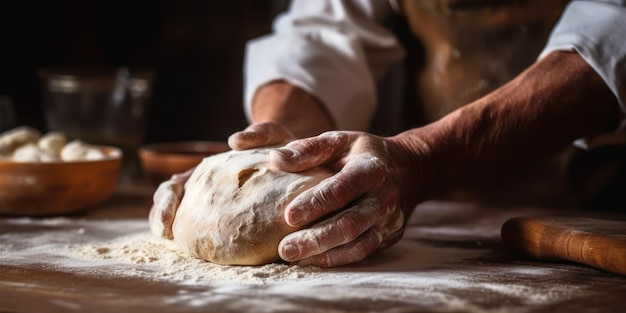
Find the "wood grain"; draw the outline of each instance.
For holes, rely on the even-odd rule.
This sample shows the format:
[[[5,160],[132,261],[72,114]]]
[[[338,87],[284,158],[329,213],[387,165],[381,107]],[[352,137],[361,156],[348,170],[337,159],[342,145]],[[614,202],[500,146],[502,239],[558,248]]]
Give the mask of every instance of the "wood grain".
[[[510,249],[540,260],[555,260],[576,262],[621,275],[626,275],[626,222],[591,218],[569,217],[516,217],[506,221],[501,228],[501,237],[504,244]]]

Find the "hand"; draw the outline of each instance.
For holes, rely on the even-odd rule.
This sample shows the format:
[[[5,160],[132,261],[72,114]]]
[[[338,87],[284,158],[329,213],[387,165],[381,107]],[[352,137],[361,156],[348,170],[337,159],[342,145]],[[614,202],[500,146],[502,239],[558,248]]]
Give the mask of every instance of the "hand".
[[[153,196],[153,204],[149,213],[149,225],[152,232],[159,237],[167,239],[173,239],[172,226],[176,213],[184,194],[184,185],[191,175],[194,169],[193,168],[183,173],[175,174],[168,180],[159,185]]]
[[[414,207],[418,188],[416,175],[408,151],[398,143],[391,140],[360,132],[342,132],[335,131],[324,133],[318,136],[291,142],[283,148],[278,148],[270,153],[270,162],[279,169],[292,172],[296,172],[321,165],[329,166],[339,172],[335,175],[299,195],[285,208],[285,221],[292,226],[312,225],[309,227],[288,235],[279,243],[279,254],[284,260],[323,267],[339,266],[360,261],[377,250],[391,246],[401,238],[406,219]]]
[[[294,135],[287,129],[275,123],[256,123],[249,126],[242,131],[232,134],[228,139],[228,143],[231,148],[235,150],[243,150],[270,146],[281,145],[285,144],[295,139]]]

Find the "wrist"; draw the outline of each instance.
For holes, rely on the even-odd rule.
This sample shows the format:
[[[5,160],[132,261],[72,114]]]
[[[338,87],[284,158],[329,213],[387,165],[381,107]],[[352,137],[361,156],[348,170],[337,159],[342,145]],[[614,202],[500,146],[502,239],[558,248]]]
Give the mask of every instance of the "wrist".
[[[454,111],[436,122],[423,127],[407,131],[392,138],[410,155],[414,175],[418,175],[422,199],[432,198],[460,187],[467,187],[482,180],[501,176],[505,173],[520,171],[566,146],[576,139],[612,129],[616,124],[617,101],[594,71],[575,53],[555,53],[544,58],[511,81],[488,95]]]
[[[437,165],[433,156],[434,151],[432,135],[428,133],[428,127],[423,127],[410,130],[388,138],[395,148],[393,151],[397,151],[394,157],[399,163],[404,172],[400,174],[407,181],[403,181],[399,184],[404,188],[413,188],[404,193],[411,196],[407,207],[413,208],[416,204],[433,198],[440,194],[445,189],[441,187],[442,175],[436,175],[437,169],[443,166]]]
[[[251,107],[251,118],[254,123],[261,123],[268,122],[278,124],[286,128],[290,131],[298,138],[302,138],[316,135],[322,132],[335,129],[334,123],[330,115],[322,103],[315,97],[302,89],[295,86],[285,81],[280,80],[271,82],[259,87],[253,99]]]

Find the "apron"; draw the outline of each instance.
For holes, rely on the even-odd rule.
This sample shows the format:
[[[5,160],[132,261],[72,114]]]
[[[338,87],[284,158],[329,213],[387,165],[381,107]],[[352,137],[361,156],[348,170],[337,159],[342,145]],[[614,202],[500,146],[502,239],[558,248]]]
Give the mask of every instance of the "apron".
[[[407,48],[409,56],[405,68],[406,82],[405,127],[413,127],[430,123],[502,86],[535,62],[569,0],[397,0],[400,11],[404,18],[405,35],[398,36]],[[563,151],[534,163],[531,168],[524,168],[516,172],[503,171],[500,176],[482,181],[477,177],[473,187],[460,193],[462,198],[489,202],[601,209],[626,208],[626,197],[622,196],[622,186],[626,185],[626,147],[604,149],[588,152],[569,147]],[[607,166],[614,167],[607,171]]]
[[[423,124],[435,121],[459,107],[475,100],[496,89],[512,79],[535,61],[545,44],[552,29],[558,20],[569,0],[399,0],[400,9],[413,36],[419,40],[423,49],[422,62],[416,63],[415,91],[420,110],[418,123]]]

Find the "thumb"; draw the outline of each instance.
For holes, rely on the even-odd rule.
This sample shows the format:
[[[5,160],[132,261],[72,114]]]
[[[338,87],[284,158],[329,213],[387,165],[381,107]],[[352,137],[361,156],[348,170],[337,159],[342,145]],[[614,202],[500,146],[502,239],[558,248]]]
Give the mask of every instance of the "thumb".
[[[271,123],[257,123],[249,126],[242,131],[237,132],[228,137],[228,143],[231,148],[235,150],[243,150],[271,146],[287,142],[293,139],[295,137],[287,129],[277,124]]]

